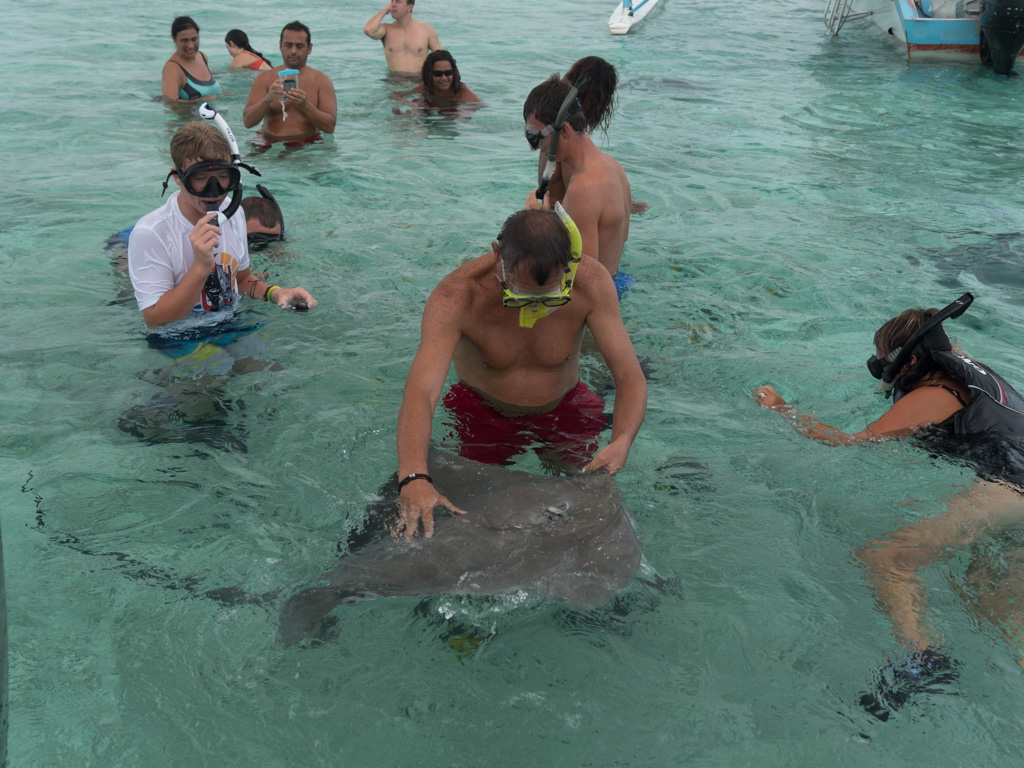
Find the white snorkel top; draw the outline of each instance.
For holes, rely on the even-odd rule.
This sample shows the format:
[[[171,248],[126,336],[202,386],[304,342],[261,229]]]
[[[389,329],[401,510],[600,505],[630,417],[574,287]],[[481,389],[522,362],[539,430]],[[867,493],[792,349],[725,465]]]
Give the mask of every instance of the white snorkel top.
[[[202,102],[198,108],[198,114],[202,119],[215,125],[228,142],[231,159],[231,164],[239,168],[243,168],[257,176],[261,175],[255,168],[241,161],[237,142],[226,120],[206,102]],[[219,225],[225,223],[237,210],[240,205],[243,194],[243,186],[240,180],[233,193],[231,203],[223,212],[218,212],[217,220]]]

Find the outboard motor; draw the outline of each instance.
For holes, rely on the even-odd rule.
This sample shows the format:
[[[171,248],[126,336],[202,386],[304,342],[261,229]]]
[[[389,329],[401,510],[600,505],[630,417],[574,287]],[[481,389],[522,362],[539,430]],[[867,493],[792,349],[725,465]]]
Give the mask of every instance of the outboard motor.
[[[980,55],[982,63],[993,68],[998,74],[1008,75],[1012,72],[1018,55],[1024,45],[1024,0],[982,0],[979,19],[980,23]]]

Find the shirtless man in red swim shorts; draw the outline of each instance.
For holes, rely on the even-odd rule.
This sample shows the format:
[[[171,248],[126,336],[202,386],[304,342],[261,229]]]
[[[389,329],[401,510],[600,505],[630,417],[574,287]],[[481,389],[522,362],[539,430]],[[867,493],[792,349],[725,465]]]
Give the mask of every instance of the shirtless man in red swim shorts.
[[[580,254],[580,240],[574,224],[561,211],[521,211],[508,218],[490,252],[457,268],[440,282],[427,301],[422,319],[421,341],[407,378],[396,430],[402,519],[405,536],[415,536],[421,522],[425,537],[433,534],[433,509],[442,505],[462,514],[433,485],[428,476],[427,456],[435,410],[452,363],[460,380],[445,397],[464,456],[501,464],[535,440],[543,441],[560,461],[615,473],[625,464],[631,446],[643,420],[647,401],[646,381],[621,318],[614,285],[608,271],[596,260]],[[603,400],[579,381],[580,348],[585,326],[589,328],[615,380],[616,390],[611,441],[590,460],[605,422]]]

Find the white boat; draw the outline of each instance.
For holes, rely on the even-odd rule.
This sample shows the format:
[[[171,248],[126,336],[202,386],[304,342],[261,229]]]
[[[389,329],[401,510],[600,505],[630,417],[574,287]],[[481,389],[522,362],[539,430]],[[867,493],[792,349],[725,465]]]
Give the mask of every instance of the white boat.
[[[612,13],[608,23],[610,30],[612,34],[625,34],[639,26],[660,0],[621,0]]]

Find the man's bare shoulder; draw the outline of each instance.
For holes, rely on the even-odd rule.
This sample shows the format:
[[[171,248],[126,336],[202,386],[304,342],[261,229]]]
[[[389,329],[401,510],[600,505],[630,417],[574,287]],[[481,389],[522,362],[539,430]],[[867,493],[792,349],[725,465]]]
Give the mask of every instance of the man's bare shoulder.
[[[473,293],[486,277],[490,274],[494,274],[494,260],[493,251],[486,254],[469,260],[452,271],[439,282],[434,292],[441,292],[452,295],[462,294],[468,296]]]
[[[486,286],[485,280],[488,273],[493,275],[493,254],[488,255],[470,260],[443,277],[432,292],[427,302],[425,317],[444,318],[443,322],[462,327],[464,322],[472,313],[473,307],[478,305]]]
[[[597,260],[587,255],[583,255],[577,272],[572,291],[574,299],[581,298],[589,301],[600,302],[606,299],[610,290],[611,296],[617,299],[614,283],[607,269]]]
[[[436,30],[429,24],[417,20],[413,20],[417,29],[429,35],[431,34],[436,35]]]
[[[333,83],[329,77],[325,73],[307,66],[307,70],[313,75],[315,82],[319,85],[325,85],[333,88]]]
[[[585,182],[590,185],[601,184],[612,178],[619,180],[625,180],[625,173],[620,163],[610,155],[596,148],[595,152],[588,158],[588,162],[584,170],[574,175],[574,181],[578,178],[581,182]]]
[[[567,203],[586,201],[585,204],[590,205],[592,200],[600,209],[618,207],[618,202],[611,193],[614,189],[622,199],[630,197],[631,193],[628,180],[622,167],[614,158],[602,152],[592,158],[585,170],[574,175],[566,191]]]

